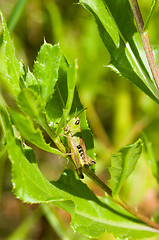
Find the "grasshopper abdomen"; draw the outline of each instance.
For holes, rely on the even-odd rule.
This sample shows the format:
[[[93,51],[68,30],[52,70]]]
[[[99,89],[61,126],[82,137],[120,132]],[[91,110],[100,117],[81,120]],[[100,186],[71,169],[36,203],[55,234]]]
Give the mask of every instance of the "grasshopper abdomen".
[[[81,145],[79,145],[81,144],[77,145],[77,147],[80,157],[83,161],[85,160],[85,156],[84,151]]]

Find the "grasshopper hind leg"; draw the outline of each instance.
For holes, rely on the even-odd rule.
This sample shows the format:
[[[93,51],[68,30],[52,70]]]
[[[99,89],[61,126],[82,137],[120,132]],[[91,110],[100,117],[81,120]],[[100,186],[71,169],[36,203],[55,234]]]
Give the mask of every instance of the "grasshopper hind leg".
[[[81,168],[76,168],[76,172],[77,172],[79,178],[84,179],[84,176],[82,172]]]
[[[96,164],[96,161],[95,161],[86,154],[87,160],[90,165],[92,165]]]

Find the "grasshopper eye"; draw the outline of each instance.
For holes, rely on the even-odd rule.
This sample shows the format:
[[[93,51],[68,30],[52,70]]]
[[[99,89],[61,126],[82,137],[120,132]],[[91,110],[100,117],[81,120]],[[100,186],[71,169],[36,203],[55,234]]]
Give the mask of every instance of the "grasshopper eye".
[[[66,131],[64,132],[68,132],[69,130],[68,125],[66,125],[64,130]]]
[[[79,125],[80,123],[80,121],[78,119],[75,123],[75,125]]]

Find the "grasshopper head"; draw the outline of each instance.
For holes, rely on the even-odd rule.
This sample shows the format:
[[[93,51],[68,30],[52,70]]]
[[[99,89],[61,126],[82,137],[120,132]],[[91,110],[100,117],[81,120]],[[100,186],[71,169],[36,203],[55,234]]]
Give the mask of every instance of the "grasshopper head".
[[[65,127],[65,132],[66,134],[70,134],[72,136],[76,134],[81,131],[80,126],[80,122],[79,117],[73,117],[73,118],[69,120]]]

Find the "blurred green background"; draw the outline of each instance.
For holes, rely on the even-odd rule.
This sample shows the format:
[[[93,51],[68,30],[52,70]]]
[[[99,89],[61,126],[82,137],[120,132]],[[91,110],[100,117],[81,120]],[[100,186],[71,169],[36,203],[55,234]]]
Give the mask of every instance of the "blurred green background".
[[[77,0],[48,0],[44,1],[40,0],[21,1],[13,0],[0,0],[0,8],[8,21],[15,10],[16,2],[22,4],[23,10],[14,28],[14,21],[10,22],[10,28],[14,42],[18,59],[23,59],[24,63],[29,66],[31,70],[41,45],[45,40],[50,43],[54,44],[59,42],[63,53],[70,63],[76,58],[78,59],[78,79],[77,86],[82,103],[87,109],[87,115],[89,123],[95,138],[95,147],[97,155],[96,173],[104,181],[109,179],[108,167],[110,166],[110,162],[111,154],[116,152],[120,147],[133,142],[139,137],[142,131],[144,131],[148,139],[152,143],[155,159],[159,159],[158,135],[159,131],[159,119],[158,106],[148,97],[129,81],[109,70],[106,66],[109,62],[110,57],[99,36],[96,25],[93,18],[83,7],[79,5]],[[23,203],[16,199],[12,192],[10,163],[5,154],[0,160],[0,240],[5,239],[15,239],[19,240],[26,239],[40,240],[65,239],[89,239],[74,233],[70,226],[70,216],[65,212],[50,205],[47,207],[43,205],[31,205]],[[143,153],[135,170],[126,183],[122,191],[122,196],[127,202],[133,206],[137,206],[145,215],[150,216],[155,214],[157,220],[159,219],[158,208],[159,207],[158,200],[157,183],[153,177],[149,163],[149,157],[144,148]],[[44,175],[50,180],[57,180],[67,163],[62,159],[34,148],[39,166]],[[159,33],[158,29],[159,17],[159,4],[158,4],[148,26],[151,44],[159,44]],[[140,0],[139,3],[144,20],[149,12],[151,1]],[[5,65],[3,57],[3,45],[1,45],[0,52],[0,72],[5,73]],[[94,185],[86,177],[85,181],[96,194],[103,195],[104,193]],[[113,235],[106,233],[98,239],[102,240],[105,239],[109,240],[114,239]],[[2,129],[0,127],[0,148],[2,147],[3,135]],[[16,9],[15,20],[18,13]],[[0,26],[0,32],[2,32],[1,24]]]

